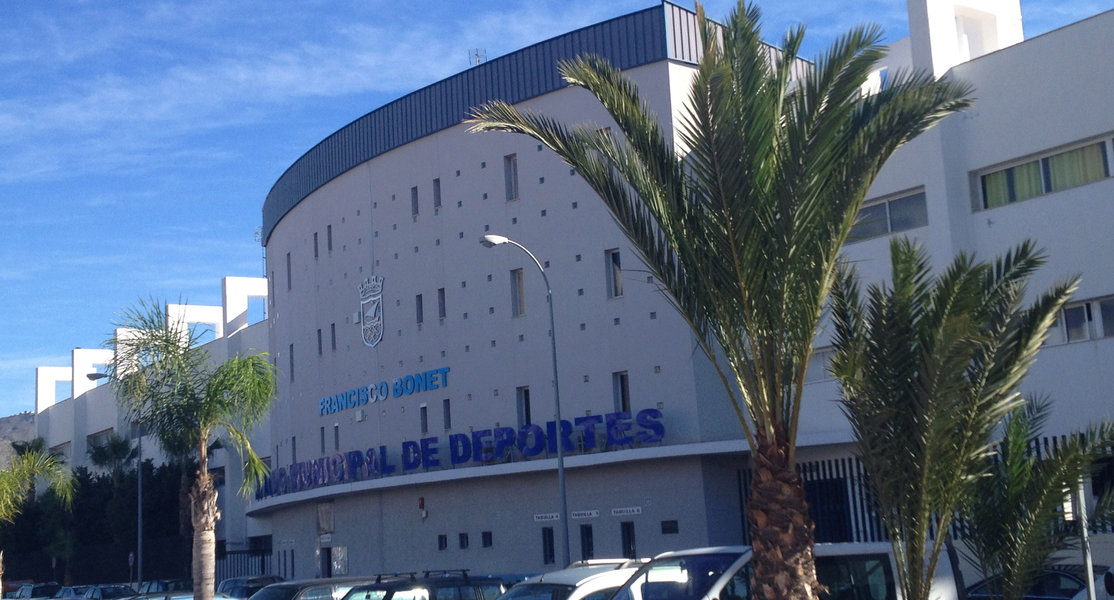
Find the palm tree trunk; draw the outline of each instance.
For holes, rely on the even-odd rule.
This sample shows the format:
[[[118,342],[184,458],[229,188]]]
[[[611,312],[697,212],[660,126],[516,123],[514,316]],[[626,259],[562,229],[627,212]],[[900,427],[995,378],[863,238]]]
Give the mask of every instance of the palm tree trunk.
[[[779,429],[774,440],[757,436],[757,449],[752,459],[752,483],[747,515],[754,554],[753,593],[758,600],[816,600],[821,586],[817,580],[812,548],[814,527],[809,514],[803,484],[793,465],[789,463],[790,448],[783,431]]]
[[[217,493],[207,471],[199,471],[196,483],[190,494],[193,535],[192,564],[194,593],[195,600],[213,600],[215,587],[215,528],[220,516],[217,504]]]

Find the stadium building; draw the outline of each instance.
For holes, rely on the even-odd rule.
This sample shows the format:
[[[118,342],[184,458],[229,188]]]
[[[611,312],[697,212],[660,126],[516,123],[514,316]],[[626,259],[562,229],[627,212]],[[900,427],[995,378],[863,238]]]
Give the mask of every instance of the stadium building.
[[[683,107],[700,49],[695,13],[664,3],[544,41],[447,78],[366,114],[309,149],[277,181],[262,206],[267,285],[227,295],[223,312],[193,318],[223,323],[215,344],[225,350],[268,347],[279,374],[276,406],[256,445],[273,467],[269,483],[243,506],[228,487],[220,535],[227,548],[265,548],[273,571],[286,578],[464,567],[479,571],[538,571],[559,566],[565,530],[571,557],[644,556],[688,546],[742,543],[747,537],[744,509],[749,477],[743,432],[710,364],[593,192],[554,155],[526,136],[468,133],[468,109],[496,98],[569,122],[609,127],[608,117],[586,91],[564,87],[554,67],[558,60],[596,52],[624,70],[671,132]],[[871,84],[884,85],[889,73],[910,65],[970,81],[978,101],[973,109],[950,118],[897,152],[876,181],[847,254],[867,280],[887,279],[892,234],[920,240],[939,266],[963,250],[988,259],[1032,237],[1050,256],[1033,283],[1039,290],[1072,273],[1084,281],[1024,386],[1027,392],[1050,394],[1056,405],[1046,433],[1060,436],[1111,416],[1109,364],[1114,357],[1114,244],[1098,216],[1114,213],[1114,116],[1108,94],[1114,87],[1114,11],[1023,41],[1018,1],[910,1],[910,37],[897,42]],[[822,347],[810,369],[799,437],[799,458],[820,542],[878,541],[883,533],[864,500],[863,480]],[[53,448],[71,443],[75,462],[97,434],[120,426],[120,416],[82,404],[102,392],[78,383],[95,366],[75,350],[74,366],[39,376],[74,381],[73,399],[53,405],[40,394],[38,430]],[[239,330],[235,298],[266,296],[266,321]],[[1114,546],[1102,535],[1095,542],[1097,562],[1114,560]],[[504,236],[526,248],[481,245],[484,235]],[[559,487],[558,440],[562,441],[567,511]]]

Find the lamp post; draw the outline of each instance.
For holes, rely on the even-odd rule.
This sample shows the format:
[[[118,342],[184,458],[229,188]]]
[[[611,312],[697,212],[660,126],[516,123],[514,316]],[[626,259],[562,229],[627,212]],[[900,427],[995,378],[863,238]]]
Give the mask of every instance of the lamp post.
[[[564,456],[561,414],[555,336],[555,326],[552,291],[545,270],[540,262],[532,252],[521,244],[503,236],[489,234],[483,236],[480,241],[482,245],[489,248],[497,245],[510,244],[519,248],[528,255],[539,269],[546,287],[547,300],[549,311],[554,394],[555,398],[557,460],[558,479],[560,502],[560,511],[563,567],[571,564],[569,538],[567,496],[564,461]]]

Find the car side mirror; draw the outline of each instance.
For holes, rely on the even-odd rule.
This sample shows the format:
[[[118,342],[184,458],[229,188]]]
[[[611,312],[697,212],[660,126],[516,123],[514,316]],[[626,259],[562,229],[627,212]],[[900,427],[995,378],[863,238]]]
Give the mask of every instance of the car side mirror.
[[[1104,575],[1103,579],[1105,588],[1108,595],[1114,596],[1114,570],[1108,570]]]

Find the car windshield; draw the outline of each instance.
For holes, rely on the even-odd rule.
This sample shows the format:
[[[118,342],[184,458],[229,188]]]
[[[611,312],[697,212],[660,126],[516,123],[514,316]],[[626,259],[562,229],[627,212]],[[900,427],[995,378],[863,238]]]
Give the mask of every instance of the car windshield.
[[[251,596],[250,600],[292,600],[300,589],[296,586],[290,585],[271,585],[260,590]]]
[[[498,599],[502,600],[564,600],[570,595],[574,588],[570,585],[550,583],[531,583],[527,582],[518,584],[514,586]]]
[[[715,583],[724,573],[742,555],[730,552],[679,556],[656,559],[641,568],[614,596],[612,600],[697,600],[704,597]]]

